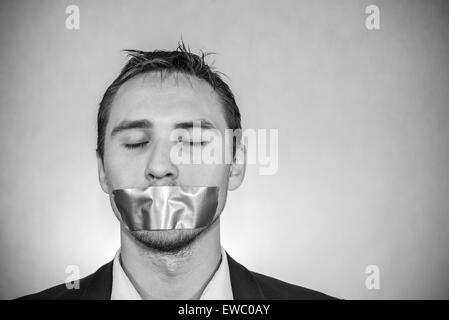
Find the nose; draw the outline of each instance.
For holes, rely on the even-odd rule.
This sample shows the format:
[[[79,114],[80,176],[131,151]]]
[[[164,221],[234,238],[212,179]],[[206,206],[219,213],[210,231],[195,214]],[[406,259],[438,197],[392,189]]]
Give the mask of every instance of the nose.
[[[178,169],[172,162],[170,158],[170,144],[162,142],[153,142],[150,148],[149,156],[146,167],[145,172],[145,178],[153,185],[175,185],[178,177]]]

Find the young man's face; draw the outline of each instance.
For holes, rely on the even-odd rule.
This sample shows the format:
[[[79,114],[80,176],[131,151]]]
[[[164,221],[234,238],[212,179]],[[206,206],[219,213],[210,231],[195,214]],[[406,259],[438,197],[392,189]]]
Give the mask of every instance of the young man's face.
[[[220,186],[218,209],[220,213],[226,202],[227,189],[237,189],[244,177],[244,165],[228,164],[177,164],[172,161],[170,154],[173,148],[183,148],[192,154],[194,148],[201,149],[208,143],[218,143],[210,139],[204,139],[206,129],[202,128],[202,137],[193,139],[193,123],[203,123],[213,127],[223,136],[227,125],[222,105],[218,96],[209,84],[196,78],[181,74],[172,74],[161,79],[160,73],[151,73],[137,76],[123,84],[118,91],[110,107],[110,112],[105,134],[104,160],[98,159],[100,183],[104,192],[109,193],[116,189],[137,188],[145,188],[151,186],[171,186],[175,185],[192,186]],[[176,250],[191,242],[202,230],[187,230],[155,231],[140,231],[131,233],[136,239],[150,247],[163,251]],[[180,127],[192,134],[182,137],[182,143],[173,138],[172,131]],[[222,152],[232,152],[232,146],[221,143]],[[224,150],[225,146],[231,150]]]

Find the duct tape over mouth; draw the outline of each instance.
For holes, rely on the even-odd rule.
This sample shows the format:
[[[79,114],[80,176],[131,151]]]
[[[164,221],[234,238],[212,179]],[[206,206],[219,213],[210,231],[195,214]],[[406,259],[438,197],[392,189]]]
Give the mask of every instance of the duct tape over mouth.
[[[213,223],[220,213],[217,212],[218,202],[219,187],[189,186],[154,186],[146,188],[140,188],[118,189],[113,191],[111,195],[111,204],[113,209],[130,231],[153,230],[192,229],[205,227]]]

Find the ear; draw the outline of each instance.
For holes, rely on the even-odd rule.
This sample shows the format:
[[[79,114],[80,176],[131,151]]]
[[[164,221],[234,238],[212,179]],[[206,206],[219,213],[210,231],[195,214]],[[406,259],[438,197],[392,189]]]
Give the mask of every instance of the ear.
[[[230,168],[229,181],[228,186],[228,190],[232,191],[236,189],[240,186],[243,181],[245,175],[246,167],[246,153],[247,151],[245,145],[241,142],[236,149],[236,153]]]
[[[99,182],[103,191],[108,194],[109,194],[109,186],[107,178],[105,172],[103,161],[98,153],[98,151],[96,155],[97,159],[98,171],[99,178]]]

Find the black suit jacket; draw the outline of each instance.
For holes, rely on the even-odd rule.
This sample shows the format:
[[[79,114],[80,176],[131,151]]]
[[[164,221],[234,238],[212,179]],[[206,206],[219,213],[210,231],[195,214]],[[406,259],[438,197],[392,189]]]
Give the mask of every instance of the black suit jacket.
[[[232,289],[233,295],[235,300],[277,300],[281,299],[290,300],[299,300],[304,299],[311,300],[336,299],[322,293],[309,289],[291,284],[254,272],[250,271],[234,260],[227,254]],[[109,300],[111,295],[112,285],[112,272],[113,260],[100,268],[94,273],[84,278],[80,279],[80,285],[79,289],[68,290],[65,284],[58,285],[37,293],[25,296],[18,299],[31,300]]]

